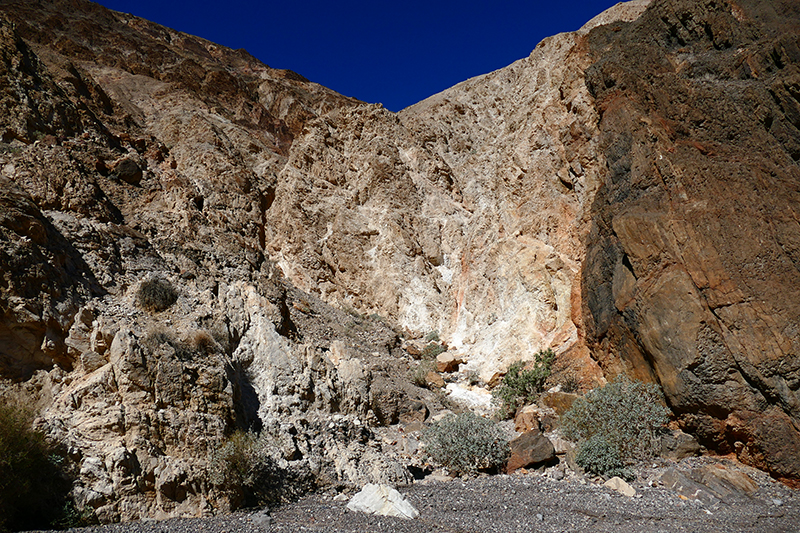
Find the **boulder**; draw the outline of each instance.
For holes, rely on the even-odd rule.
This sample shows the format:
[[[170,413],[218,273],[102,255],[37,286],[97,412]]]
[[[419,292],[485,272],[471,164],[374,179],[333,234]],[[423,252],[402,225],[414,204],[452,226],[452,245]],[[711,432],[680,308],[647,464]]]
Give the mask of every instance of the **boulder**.
[[[539,399],[538,402],[540,405],[552,408],[559,417],[563,415],[566,411],[570,409],[573,403],[580,396],[576,394],[557,391],[544,393]]]
[[[698,500],[707,505],[715,505],[721,501],[730,504],[748,497],[759,488],[746,473],[716,464],[704,466],[687,471],[673,467],[666,470],[660,475],[660,480],[664,486],[674,491],[684,498]]]
[[[632,497],[636,495],[636,490],[625,481],[617,476],[614,476],[605,482],[604,486],[612,489],[623,495],[628,497]]]
[[[519,432],[540,431],[540,410],[534,405],[529,405],[518,410],[514,419],[515,427],[515,431]]]
[[[413,519],[419,517],[419,512],[395,489],[387,485],[371,484],[366,484],[363,489],[352,498],[347,506],[348,511],[361,512],[383,516],[390,516],[408,519]]]
[[[514,419],[516,432],[524,432],[534,430],[542,430],[549,431],[557,426],[557,418],[556,413],[551,407],[542,407],[535,405],[529,405],[519,409]]]
[[[400,409],[399,422],[406,425],[410,424],[414,422],[421,423],[425,421],[428,416],[429,412],[427,405],[423,401],[415,400],[411,400],[402,405]]]
[[[442,377],[439,373],[434,371],[427,372],[425,379],[427,384],[429,388],[445,388],[445,383]]]
[[[141,181],[143,174],[141,169],[137,163],[131,158],[124,158],[117,163],[114,167],[114,174],[121,180],[132,185],[138,185]]]
[[[506,467],[506,471],[510,473],[522,468],[527,468],[552,461],[555,457],[555,451],[551,442],[537,430],[533,430],[524,433],[510,442],[511,454]]]
[[[463,360],[452,353],[448,352],[443,352],[436,357],[436,362],[437,372],[444,373],[457,372],[459,365],[463,363]]]
[[[671,460],[678,461],[684,458],[694,456],[700,454],[700,445],[694,437],[679,430],[673,430],[661,436],[660,442],[661,442],[660,456]]]

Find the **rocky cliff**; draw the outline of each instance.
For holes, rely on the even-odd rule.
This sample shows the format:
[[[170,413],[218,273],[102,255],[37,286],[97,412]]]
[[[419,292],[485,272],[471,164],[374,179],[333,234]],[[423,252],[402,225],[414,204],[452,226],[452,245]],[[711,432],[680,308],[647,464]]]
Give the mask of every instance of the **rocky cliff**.
[[[615,6],[577,31],[544,39],[526,59],[444,91],[397,114],[338,95],[290,71],[273,70],[248,55],[80,0],[40,2],[0,0],[0,75],[3,103],[0,154],[0,370],[10,394],[28,394],[39,404],[41,427],[64,444],[80,472],[74,494],[104,520],[214,512],[232,503],[207,481],[207,457],[234,428],[264,428],[281,442],[280,464],[331,485],[407,479],[402,458],[373,434],[424,403],[438,406],[443,397],[411,384],[412,341],[435,331],[467,365],[446,391],[478,408],[487,407],[485,389],[467,384],[468,371],[490,383],[516,359],[530,359],[538,349],[551,347],[558,353],[553,383],[569,379],[588,389],[621,372],[660,384],[680,427],[695,433],[709,450],[733,454],[790,482],[800,481],[800,365],[798,260],[800,179],[800,6],[797,2],[640,0]],[[175,301],[162,310],[142,305],[142,289],[157,279],[175,289]]]
[[[631,25],[608,25],[591,33],[586,44],[595,62],[585,73],[599,115],[600,145],[607,161],[602,183],[594,202],[581,280],[586,334],[593,356],[608,373],[626,372],[659,382],[682,426],[696,433],[709,448],[731,453],[782,478],[797,480],[800,473],[800,395],[800,340],[797,329],[800,306],[797,278],[800,226],[797,216],[800,186],[800,102],[798,98],[800,5],[790,2],[658,2]]]

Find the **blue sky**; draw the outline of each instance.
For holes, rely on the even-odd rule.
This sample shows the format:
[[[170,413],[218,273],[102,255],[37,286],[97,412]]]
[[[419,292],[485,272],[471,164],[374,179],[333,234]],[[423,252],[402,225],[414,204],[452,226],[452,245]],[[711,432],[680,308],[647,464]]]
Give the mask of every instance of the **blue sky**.
[[[243,48],[271,67],[291,69],[314,81],[346,95],[372,103],[379,102],[390,110],[397,111],[468,78],[501,68],[529,54],[541,39],[559,32],[576,30],[592,17],[615,4],[615,0],[579,0],[568,2],[529,0],[462,1],[442,0],[407,0],[400,2],[366,2],[362,0],[257,2],[240,0],[215,1],[203,0],[98,0],[100,4],[115,10],[133,14],[181,31],[202,37],[232,48]]]

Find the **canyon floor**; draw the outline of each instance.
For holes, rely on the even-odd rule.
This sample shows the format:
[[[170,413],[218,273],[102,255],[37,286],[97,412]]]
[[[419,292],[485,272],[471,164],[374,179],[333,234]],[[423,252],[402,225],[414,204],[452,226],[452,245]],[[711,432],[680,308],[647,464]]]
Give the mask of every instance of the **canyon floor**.
[[[636,490],[636,496],[626,497],[599,483],[570,475],[560,480],[554,479],[548,471],[444,480],[427,478],[399,490],[421,514],[414,520],[371,515],[347,510],[347,498],[331,493],[311,494],[293,503],[269,510],[253,509],[216,517],[139,521],[71,530],[86,533],[222,533],[260,531],[287,532],[308,531],[361,533],[374,531],[413,532],[491,532],[499,533],[528,531],[557,532],[572,531],[647,532],[795,532],[800,531],[800,494],[761,472],[728,460],[703,457],[641,470],[637,481],[631,484]],[[707,501],[685,497],[661,485],[657,478],[670,466],[685,470],[708,464],[721,465],[730,470],[746,474],[759,486],[755,492],[730,494],[721,500]]]

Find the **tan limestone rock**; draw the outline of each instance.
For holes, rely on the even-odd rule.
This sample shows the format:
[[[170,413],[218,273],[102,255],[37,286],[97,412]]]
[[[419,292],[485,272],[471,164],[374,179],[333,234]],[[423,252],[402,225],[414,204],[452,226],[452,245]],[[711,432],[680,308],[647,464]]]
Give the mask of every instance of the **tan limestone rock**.
[[[603,486],[610,488],[627,497],[634,497],[637,493],[635,489],[622,479],[616,476],[614,476],[605,482]]]

